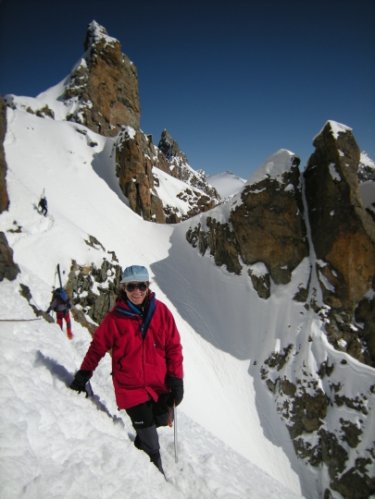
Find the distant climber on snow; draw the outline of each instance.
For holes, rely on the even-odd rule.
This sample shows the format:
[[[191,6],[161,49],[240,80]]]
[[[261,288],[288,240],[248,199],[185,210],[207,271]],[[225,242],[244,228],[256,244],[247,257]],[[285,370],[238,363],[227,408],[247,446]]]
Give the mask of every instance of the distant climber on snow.
[[[46,312],[50,313],[51,310],[56,312],[57,323],[63,331],[63,320],[65,320],[67,328],[67,335],[69,339],[73,338],[70,315],[69,311],[71,307],[71,302],[67,293],[64,288],[61,287],[54,290],[51,302],[49,307]]]
[[[39,201],[38,206],[38,211],[44,215],[45,216],[47,216],[48,210],[47,203],[47,199],[45,195],[43,194]]]

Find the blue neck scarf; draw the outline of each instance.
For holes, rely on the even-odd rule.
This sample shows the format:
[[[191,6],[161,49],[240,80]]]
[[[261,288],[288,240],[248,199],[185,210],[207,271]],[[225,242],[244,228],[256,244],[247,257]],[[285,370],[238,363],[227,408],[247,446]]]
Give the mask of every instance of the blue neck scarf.
[[[126,304],[128,308],[125,308],[120,305],[115,306],[115,311],[127,317],[134,318],[138,317],[142,318],[141,331],[143,338],[145,338],[148,328],[156,308],[155,296],[153,292],[148,298],[144,310],[140,307],[134,304],[128,299],[126,299]]]

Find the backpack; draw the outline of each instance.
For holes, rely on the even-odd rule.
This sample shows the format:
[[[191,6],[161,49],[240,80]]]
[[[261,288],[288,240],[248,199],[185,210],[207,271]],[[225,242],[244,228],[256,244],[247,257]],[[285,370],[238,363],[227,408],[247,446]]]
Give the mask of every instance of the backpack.
[[[54,292],[54,297],[61,301],[63,303],[67,303],[69,300],[68,294],[64,288],[57,288]]]

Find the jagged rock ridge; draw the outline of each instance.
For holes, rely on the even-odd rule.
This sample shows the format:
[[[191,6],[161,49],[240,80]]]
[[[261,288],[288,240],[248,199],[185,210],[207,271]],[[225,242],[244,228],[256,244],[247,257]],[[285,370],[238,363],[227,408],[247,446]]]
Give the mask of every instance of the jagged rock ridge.
[[[209,250],[217,265],[225,265],[229,271],[239,274],[244,265],[249,266],[249,274],[255,277],[259,272],[259,262],[263,263],[275,283],[286,283],[290,281],[291,273],[308,253],[305,224],[301,215],[303,211],[298,158],[287,150],[280,150],[266,162],[262,170],[269,169],[271,173],[266,173],[255,183],[247,183],[240,194],[229,201],[229,214],[227,223],[217,222],[213,211],[201,218],[201,223],[191,226],[187,234],[188,241],[199,248],[202,254]],[[270,292],[270,280],[266,276],[261,287],[263,297],[268,297]],[[277,173],[282,166],[281,174]]]
[[[359,178],[371,179],[371,169],[366,168],[366,176],[360,162],[360,152],[351,131],[348,127],[329,121],[314,140],[315,149],[302,176],[298,169],[299,160],[292,153],[282,150],[273,155],[249,180],[241,193],[227,203],[227,209],[215,215],[215,209],[192,220],[186,236],[188,241],[203,254],[209,253],[218,265],[225,265],[228,271],[238,273],[247,272],[259,297],[267,300],[272,294],[272,284],[285,285],[292,279],[292,273],[307,258],[310,262],[310,273],[294,298],[316,314],[328,339],[339,353],[322,358],[317,371],[311,370],[299,358],[303,349],[295,344],[286,345],[281,351],[276,351],[263,361],[260,370],[262,378],[273,395],[276,406],[289,431],[297,455],[309,465],[322,470],[326,469],[330,480],[330,490],[325,490],[325,497],[332,497],[331,490],[346,498],[368,498],[375,490],[375,481],[372,471],[375,465],[374,446],[368,447],[360,442],[365,439],[361,427],[368,416],[368,400],[374,397],[375,385],[363,383],[355,399],[348,397],[340,374],[349,362],[340,353],[345,353],[370,366],[375,367],[375,224],[370,212],[364,207],[360,192]],[[348,411],[356,414],[361,424],[355,425],[348,417]],[[305,339],[314,346],[314,335]],[[223,221],[223,212],[228,212],[227,221]],[[301,361],[304,366],[303,371],[299,368]]]
[[[359,360],[375,366],[375,344],[370,320],[361,321],[366,317],[362,312],[371,303],[375,309],[373,293],[375,285],[375,223],[363,205],[358,182],[360,153],[351,130],[329,121],[314,141],[315,151],[310,158],[304,174],[306,185],[306,196],[313,243],[317,259],[317,272],[324,302],[330,309],[327,331],[330,339],[336,347],[345,343],[347,351]],[[357,327],[361,324],[358,334],[353,336],[352,325]],[[359,313],[362,320],[357,323],[352,316]]]
[[[205,181],[204,174],[200,174],[194,171],[178,152],[168,160],[160,149],[153,144],[151,138],[140,131],[128,127],[118,135],[116,143],[116,171],[122,191],[129,200],[129,206],[146,220],[155,221],[159,223],[175,223],[193,216],[203,211],[207,211],[218,202],[219,197],[215,189],[209,186]],[[171,204],[163,204],[162,196],[159,192],[163,179],[163,173],[169,175],[177,180],[176,185],[176,201]],[[184,210],[178,207],[179,202],[184,205]]]
[[[311,157],[303,176],[299,173],[299,159],[289,151],[281,150],[269,158],[256,174],[251,177],[239,195],[227,202],[227,223],[223,222],[220,210],[220,222],[215,217],[215,209],[201,216],[191,224],[187,232],[187,240],[203,254],[209,251],[217,265],[225,265],[229,271],[239,274],[244,270],[248,272],[260,296],[266,299],[270,294],[270,284],[288,284],[294,271],[304,258],[314,256],[322,302],[330,311],[326,322],[330,338],[335,346],[346,343],[346,350],[362,362],[375,366],[371,320],[365,320],[360,334],[353,336],[350,325],[353,321],[353,315],[367,310],[373,302],[375,267],[375,224],[369,212],[363,206],[359,186],[359,169],[360,153],[350,128],[328,121],[323,129],[314,140],[316,151]],[[306,226],[306,218],[311,228],[311,247],[309,248]],[[306,286],[296,298],[305,301],[308,291]],[[337,313],[348,326],[348,331],[338,322]],[[306,214],[303,199],[303,188],[306,192]],[[309,304],[319,310],[318,306],[314,300]]]
[[[146,220],[162,223],[175,223],[207,210],[219,202],[219,196],[214,188],[208,185],[204,172],[196,172],[190,166],[186,157],[180,150],[177,144],[167,131],[163,130],[158,147],[153,144],[151,136],[144,133],[140,128],[140,107],[136,67],[122,51],[120,41],[108,35],[106,29],[93,21],[89,24],[84,45],[85,53],[69,75],[58,85],[43,93],[35,99],[7,96],[7,105],[14,108],[22,108],[41,117],[63,120],[73,121],[103,136],[115,138],[114,156],[116,161],[115,169],[122,191],[129,201],[129,206]],[[174,185],[175,197],[166,204],[162,200],[162,177],[164,172],[181,182]],[[167,143],[172,144],[171,148],[166,147]]]
[[[6,133],[6,108],[4,100],[1,96],[0,99],[0,213],[1,213],[8,209],[9,203],[9,198],[7,190],[6,179],[7,167],[4,148],[4,141]],[[0,282],[5,278],[11,280],[15,279],[19,271],[18,265],[14,263],[12,250],[9,246],[6,236],[4,232],[0,232]]]
[[[121,130],[123,125],[128,125],[138,129],[140,124],[140,106],[138,88],[138,81],[136,67],[122,51],[119,41],[114,38],[108,36],[106,29],[94,21],[89,24],[84,45],[85,53],[82,59],[70,75],[66,84],[63,99],[76,101],[75,111],[67,115],[68,119],[84,125],[97,133],[108,136],[114,136]]]
[[[5,156],[4,145],[4,141],[6,133],[6,108],[4,100],[1,96],[0,99],[0,214],[7,209],[9,204],[9,199],[7,191],[6,182],[6,176],[7,168]]]

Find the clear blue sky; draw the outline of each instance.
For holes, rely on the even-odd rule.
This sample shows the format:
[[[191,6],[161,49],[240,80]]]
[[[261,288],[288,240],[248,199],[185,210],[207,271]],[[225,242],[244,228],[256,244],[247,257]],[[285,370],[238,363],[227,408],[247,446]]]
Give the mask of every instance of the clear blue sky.
[[[302,158],[302,169],[313,150],[312,140],[329,118],[350,126],[361,149],[366,151],[375,161],[375,2],[371,0],[258,0],[233,0],[222,5],[212,1],[114,0],[0,0],[0,93],[34,96],[62,80],[83,54],[83,44],[88,23],[94,19],[105,27],[110,35],[120,40],[123,52],[137,65],[141,105],[141,128],[152,135],[157,145],[162,129],[168,129],[195,169],[203,169],[212,174],[228,170],[245,178],[270,155],[280,148],[290,149]]]

